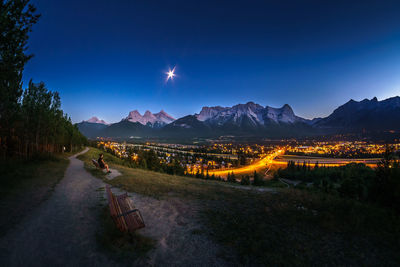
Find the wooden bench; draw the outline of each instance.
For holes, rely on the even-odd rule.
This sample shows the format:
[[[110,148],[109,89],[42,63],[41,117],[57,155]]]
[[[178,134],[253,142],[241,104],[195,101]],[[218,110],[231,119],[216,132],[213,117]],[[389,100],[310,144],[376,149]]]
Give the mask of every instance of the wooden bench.
[[[90,160],[92,161],[92,162],[95,166],[97,168],[101,169],[98,163],[95,159]]]
[[[108,201],[109,206],[111,215],[118,229],[123,232],[128,232],[132,233],[136,230],[145,227],[143,219],[139,210],[134,207],[132,200],[128,197],[127,193],[117,196],[112,193],[109,185],[106,185],[106,189]]]

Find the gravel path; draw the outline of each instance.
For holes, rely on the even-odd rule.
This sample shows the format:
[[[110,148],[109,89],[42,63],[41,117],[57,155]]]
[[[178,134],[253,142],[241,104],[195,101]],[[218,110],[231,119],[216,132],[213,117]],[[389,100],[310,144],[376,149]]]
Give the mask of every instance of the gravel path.
[[[24,220],[5,235],[0,241],[0,266],[89,266],[114,265],[108,258],[96,251],[96,244],[95,233],[97,225],[96,209],[104,193],[95,190],[103,186],[102,181],[92,176],[84,170],[82,161],[78,160],[76,156],[87,151],[88,149],[70,158],[70,164],[66,171],[65,176],[57,186],[49,199],[26,216]]]
[[[64,177],[56,187],[51,197],[28,214],[23,221],[7,233],[0,241],[0,266],[115,266],[120,265],[97,250],[96,237],[96,229],[98,229],[98,216],[99,204],[104,203],[105,194],[104,190],[98,190],[105,186],[101,180],[92,176],[84,168],[83,162],[75,157],[88,151],[88,148],[76,155],[72,156]],[[217,256],[219,247],[203,234],[195,233],[202,230],[197,218],[200,206],[194,203],[175,198],[164,200],[159,200],[137,194],[129,193],[136,206],[140,209],[146,224],[145,228],[137,231],[141,234],[153,238],[157,245],[146,257],[128,265],[133,266],[225,266],[226,262]],[[117,194],[123,193],[117,188],[112,188],[113,192]],[[119,174],[117,170],[113,170],[114,176]]]

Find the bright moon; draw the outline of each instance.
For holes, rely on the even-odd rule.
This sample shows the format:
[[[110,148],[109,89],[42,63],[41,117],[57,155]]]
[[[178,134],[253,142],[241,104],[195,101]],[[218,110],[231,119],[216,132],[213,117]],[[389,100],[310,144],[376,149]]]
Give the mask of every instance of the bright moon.
[[[166,73],[167,75],[167,82],[170,78],[172,81],[173,77],[175,77],[175,72],[174,74],[175,70],[175,66],[171,71],[171,69]]]

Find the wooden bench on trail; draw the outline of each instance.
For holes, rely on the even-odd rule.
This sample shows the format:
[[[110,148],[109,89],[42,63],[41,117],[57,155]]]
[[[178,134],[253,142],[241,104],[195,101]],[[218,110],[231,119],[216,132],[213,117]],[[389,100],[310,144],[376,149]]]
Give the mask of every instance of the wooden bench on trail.
[[[136,230],[145,227],[143,219],[139,210],[134,207],[132,200],[128,197],[127,193],[117,196],[112,193],[109,185],[106,185],[106,189],[108,201],[109,206],[111,215],[118,229],[123,232],[128,232],[132,233]]]

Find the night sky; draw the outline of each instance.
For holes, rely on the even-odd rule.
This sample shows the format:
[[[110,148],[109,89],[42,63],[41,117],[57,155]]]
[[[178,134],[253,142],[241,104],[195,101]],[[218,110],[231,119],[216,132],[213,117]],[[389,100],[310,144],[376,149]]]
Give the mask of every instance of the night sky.
[[[24,75],[25,85],[31,77],[35,82],[44,81],[50,89],[60,91],[64,110],[77,122],[95,115],[109,122],[116,122],[133,110],[158,112],[162,109],[176,117],[199,112],[202,106],[229,106],[250,101],[279,108],[286,103],[290,104],[297,115],[310,118],[328,115],[338,106],[351,99],[360,100],[377,96],[379,100],[400,94],[400,1],[192,1],[159,1],[145,0],[137,1],[99,0],[93,1],[37,0],[33,2],[42,16],[38,24],[34,26],[29,43],[29,51],[36,55],[27,65]],[[176,76],[172,81],[165,82],[166,72],[176,66]]]

